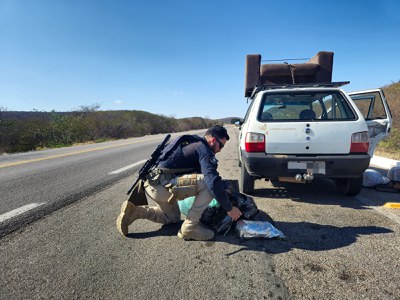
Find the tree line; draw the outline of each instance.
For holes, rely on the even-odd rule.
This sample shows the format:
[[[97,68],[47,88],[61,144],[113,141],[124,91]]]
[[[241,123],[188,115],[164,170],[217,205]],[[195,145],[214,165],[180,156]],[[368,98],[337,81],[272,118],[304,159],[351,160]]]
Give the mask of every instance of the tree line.
[[[21,152],[46,148],[50,148],[68,146],[78,143],[83,143],[91,141],[98,142],[116,139],[123,139],[151,134],[178,132],[190,130],[207,128],[219,123],[220,121],[197,117],[178,119],[161,115],[158,115],[143,111],[98,111],[96,107],[81,107],[81,109],[73,112],[9,112],[0,108],[0,154],[7,153]]]

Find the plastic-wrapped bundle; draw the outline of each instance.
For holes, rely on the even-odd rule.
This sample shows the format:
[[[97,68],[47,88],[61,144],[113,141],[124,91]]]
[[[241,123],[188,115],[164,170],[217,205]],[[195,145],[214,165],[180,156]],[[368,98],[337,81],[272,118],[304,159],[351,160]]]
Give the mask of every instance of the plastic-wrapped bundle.
[[[363,175],[363,186],[366,187],[374,187],[378,185],[384,185],[389,183],[390,181],[390,179],[384,176],[379,172],[373,169],[366,169]]]
[[[241,239],[262,238],[273,238],[284,239],[286,238],[284,234],[270,223],[266,221],[239,220],[236,224],[236,230],[238,234]]]
[[[179,208],[182,214],[186,215],[187,217],[188,213],[192,206],[194,202],[195,198],[194,196],[191,197],[186,198],[183,200],[179,200],[178,203]],[[212,209],[220,207],[220,205],[214,197],[210,203],[208,207],[208,208],[212,208]]]
[[[392,181],[396,182],[400,182],[400,166],[395,166],[390,169],[389,169],[387,177]]]

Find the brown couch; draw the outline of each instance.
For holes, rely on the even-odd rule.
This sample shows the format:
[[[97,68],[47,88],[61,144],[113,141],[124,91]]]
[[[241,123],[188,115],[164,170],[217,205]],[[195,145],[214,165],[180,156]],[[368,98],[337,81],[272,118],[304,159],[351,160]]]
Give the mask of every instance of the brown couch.
[[[245,78],[245,97],[250,97],[255,87],[259,86],[270,85],[293,84],[316,83],[320,83],[331,82],[332,78],[333,58],[334,52],[320,51],[306,63],[288,64],[284,63],[280,64],[261,64],[261,54],[246,55]]]

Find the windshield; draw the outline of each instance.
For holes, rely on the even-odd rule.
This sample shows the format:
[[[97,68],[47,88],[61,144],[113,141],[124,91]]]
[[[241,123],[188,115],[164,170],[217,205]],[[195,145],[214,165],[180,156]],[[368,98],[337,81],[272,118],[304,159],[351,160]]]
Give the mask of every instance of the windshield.
[[[331,121],[352,120],[356,120],[357,118],[354,112],[349,104],[341,93],[337,91],[326,91],[322,92],[299,92],[268,94],[264,94],[259,113],[258,118],[259,121],[306,121]]]

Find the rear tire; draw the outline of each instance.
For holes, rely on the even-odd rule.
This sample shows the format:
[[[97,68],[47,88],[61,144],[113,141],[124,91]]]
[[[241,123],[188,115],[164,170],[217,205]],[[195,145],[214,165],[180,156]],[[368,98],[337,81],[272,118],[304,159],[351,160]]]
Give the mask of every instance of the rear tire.
[[[335,180],[337,189],[340,193],[346,196],[354,196],[358,194],[361,191],[362,187],[363,177],[358,177],[360,178],[345,178],[337,179]]]
[[[241,171],[240,182],[239,186],[240,192],[247,194],[253,194],[254,191],[255,177],[250,175],[249,174],[244,164],[241,164]]]

